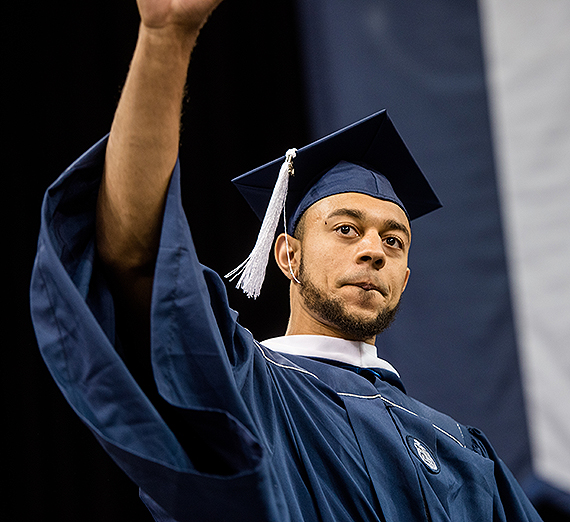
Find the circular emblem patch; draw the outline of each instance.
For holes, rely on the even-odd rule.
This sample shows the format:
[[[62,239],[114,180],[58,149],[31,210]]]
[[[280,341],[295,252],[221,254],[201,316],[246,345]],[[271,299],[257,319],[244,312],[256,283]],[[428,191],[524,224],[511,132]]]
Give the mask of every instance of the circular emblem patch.
[[[439,473],[440,467],[437,460],[431,451],[423,442],[416,438],[408,435],[407,439],[408,445],[415,456],[425,465],[429,472],[434,473]]]

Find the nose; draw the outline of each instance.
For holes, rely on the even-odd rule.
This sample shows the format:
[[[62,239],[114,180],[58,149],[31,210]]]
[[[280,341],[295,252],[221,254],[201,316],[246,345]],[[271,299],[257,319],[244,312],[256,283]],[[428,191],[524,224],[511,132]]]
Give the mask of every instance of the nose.
[[[357,262],[370,264],[373,268],[378,269],[382,268],[385,264],[386,260],[386,254],[383,247],[382,238],[376,233],[370,233],[363,237],[359,244],[359,250],[357,256]]]

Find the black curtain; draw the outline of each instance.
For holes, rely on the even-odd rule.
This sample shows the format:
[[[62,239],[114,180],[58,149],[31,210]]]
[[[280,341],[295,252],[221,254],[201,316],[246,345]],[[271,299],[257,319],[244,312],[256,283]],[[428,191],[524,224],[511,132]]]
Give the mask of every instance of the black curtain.
[[[3,297],[3,361],[1,367],[5,482],[0,510],[2,520],[68,522],[151,520],[134,486],[103,451],[64,400],[41,360],[30,321],[28,291],[39,226],[40,206],[45,189],[79,155],[108,131],[136,40],[139,21],[135,1],[100,0],[96,2],[67,1],[49,3],[18,3],[6,8],[3,35],[3,170],[4,258],[8,258]],[[288,148],[308,143],[293,0],[225,0],[203,30],[191,64],[181,146],[184,202],[201,262],[224,274],[243,260],[255,242],[259,223],[229,181],[233,177],[282,155]],[[241,321],[260,339],[281,334],[286,326],[288,308],[286,280],[271,267],[267,286],[256,303],[248,300],[230,286],[231,304],[240,311]]]

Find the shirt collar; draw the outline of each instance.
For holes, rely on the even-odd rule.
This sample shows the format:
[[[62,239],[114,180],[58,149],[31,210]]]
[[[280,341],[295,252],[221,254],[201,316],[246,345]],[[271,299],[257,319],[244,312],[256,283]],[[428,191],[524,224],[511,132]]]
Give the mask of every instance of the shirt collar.
[[[391,364],[377,356],[376,346],[367,343],[320,335],[292,335],[268,339],[262,342],[265,347],[280,353],[328,359],[349,364],[363,368],[381,368],[389,371],[400,377],[398,372]]]

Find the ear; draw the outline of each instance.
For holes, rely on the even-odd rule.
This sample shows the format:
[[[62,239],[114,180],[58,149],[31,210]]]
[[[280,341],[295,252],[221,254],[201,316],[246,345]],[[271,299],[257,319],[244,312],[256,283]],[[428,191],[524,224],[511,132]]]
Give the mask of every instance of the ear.
[[[288,279],[293,280],[293,273],[297,277],[299,267],[301,248],[300,241],[289,235],[282,233],[278,237],[275,243],[274,253],[277,264],[281,270]]]

